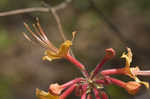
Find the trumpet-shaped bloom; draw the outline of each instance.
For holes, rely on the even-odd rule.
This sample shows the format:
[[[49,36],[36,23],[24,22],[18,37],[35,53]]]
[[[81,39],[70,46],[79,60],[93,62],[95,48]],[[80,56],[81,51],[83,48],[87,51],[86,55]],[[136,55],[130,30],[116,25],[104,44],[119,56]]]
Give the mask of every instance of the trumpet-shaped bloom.
[[[144,84],[148,89],[149,87],[149,83],[148,82],[140,81],[136,75],[135,76],[134,72],[131,71],[135,70],[133,71],[138,70],[140,69],[137,67],[130,67],[130,63],[132,62],[132,56],[133,56],[130,48],[127,48],[128,53],[127,54],[123,53],[121,57],[121,58],[125,58],[126,60],[126,64],[124,68],[123,69],[124,73],[132,78],[137,82],[141,84]]]

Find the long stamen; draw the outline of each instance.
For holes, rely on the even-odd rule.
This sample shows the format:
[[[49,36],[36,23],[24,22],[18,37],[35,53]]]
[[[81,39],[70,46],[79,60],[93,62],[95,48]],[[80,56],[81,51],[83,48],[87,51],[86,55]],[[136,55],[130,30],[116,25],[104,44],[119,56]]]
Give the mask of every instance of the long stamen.
[[[29,41],[31,42],[32,41],[29,37],[29,35],[28,37],[24,31],[23,33],[24,37]]]
[[[49,40],[45,39],[41,33],[39,31],[35,24],[33,24],[33,27],[35,31],[39,36],[40,38],[46,45],[45,47],[49,48],[56,52],[56,47],[54,50],[54,46],[51,44],[50,44]],[[53,47],[52,48],[52,46],[53,46]]]
[[[39,20],[40,19],[36,18],[37,22],[37,24],[36,24],[40,32],[39,31],[39,35],[42,35],[42,37],[46,43],[47,43],[49,48],[55,52],[57,52],[58,49],[49,41],[46,35],[41,26],[39,22]]]
[[[47,39],[47,38],[44,31],[43,30],[41,26],[38,18],[36,18],[37,22],[36,24],[40,32],[45,39],[46,41]]]
[[[34,44],[38,44],[34,42],[28,37],[30,36],[26,35],[27,34],[23,32],[24,37],[29,41]],[[46,43],[40,42],[42,48],[43,46],[43,48],[47,47]]]
[[[150,71],[146,70],[148,71],[144,70],[146,71],[132,71],[132,73],[134,73],[136,75],[149,76],[150,76]]]
[[[35,31],[44,42],[45,39],[40,33],[35,24],[33,24],[33,27]]]
[[[39,43],[41,43],[42,46],[45,45],[43,46],[48,45],[44,42],[36,35],[35,34],[30,28],[28,25],[29,24],[24,23],[24,25],[26,28],[32,35]]]

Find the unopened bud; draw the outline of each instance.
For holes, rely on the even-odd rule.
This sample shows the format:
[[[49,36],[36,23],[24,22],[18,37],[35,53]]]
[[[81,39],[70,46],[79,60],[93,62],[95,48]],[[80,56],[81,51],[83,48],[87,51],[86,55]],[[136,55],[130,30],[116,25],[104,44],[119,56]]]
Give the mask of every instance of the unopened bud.
[[[129,81],[131,82],[127,82],[125,88],[129,94],[133,95],[137,93],[141,85],[142,84],[138,84],[140,83],[133,81]]]
[[[106,52],[105,59],[110,59],[115,56],[116,53],[114,49],[113,48],[109,48],[104,51]]]

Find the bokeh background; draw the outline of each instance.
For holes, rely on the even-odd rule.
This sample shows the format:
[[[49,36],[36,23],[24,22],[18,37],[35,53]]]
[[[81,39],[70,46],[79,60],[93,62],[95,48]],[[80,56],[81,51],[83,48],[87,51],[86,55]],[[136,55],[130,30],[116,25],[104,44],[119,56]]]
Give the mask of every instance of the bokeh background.
[[[114,48],[117,53],[116,57],[104,65],[103,69],[123,67],[125,62],[123,59],[119,59],[123,51],[124,53],[126,47],[130,47],[133,51],[134,55],[132,65],[137,66],[138,65],[141,69],[145,69],[150,70],[150,27],[150,0],[73,0],[65,9],[61,9],[57,12],[60,17],[65,34],[67,38],[71,40],[71,36],[73,31],[79,31],[73,45],[72,49],[76,57],[84,64],[85,64],[89,71],[93,69],[99,61],[103,58],[104,54],[104,50],[107,48]],[[57,82],[61,84],[66,82],[76,77],[81,76],[81,73],[69,62],[65,60],[56,60],[51,62],[45,61],[41,61],[44,54],[44,49],[37,45],[32,44],[23,37],[22,32],[26,32],[22,22],[26,22],[30,24],[35,23],[35,17],[39,17],[41,24],[43,28],[47,34],[49,39],[57,46],[63,41],[59,33],[56,22],[54,18],[51,13],[35,12],[30,13],[8,16],[0,17],[0,99],[37,99],[35,95],[35,89],[39,88],[47,91],[50,83],[54,83]],[[54,7],[64,1],[62,0],[0,0],[0,12],[32,7],[43,7],[43,2]],[[150,95],[150,91],[143,87],[135,96],[128,95],[128,93],[121,88],[113,85],[109,85],[105,89],[109,95],[110,99],[149,99]],[[132,80],[125,76],[114,76],[120,79],[125,81]],[[146,81],[150,81],[150,77],[140,77],[141,79]],[[77,99],[70,96],[68,99]]]

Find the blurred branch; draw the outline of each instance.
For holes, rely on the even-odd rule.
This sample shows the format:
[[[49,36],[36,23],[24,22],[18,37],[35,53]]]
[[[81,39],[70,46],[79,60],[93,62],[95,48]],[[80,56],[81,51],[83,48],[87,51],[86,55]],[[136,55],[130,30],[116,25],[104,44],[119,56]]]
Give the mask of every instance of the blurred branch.
[[[117,26],[110,21],[109,17],[105,16],[103,12],[102,13],[101,9],[97,8],[94,2],[94,0],[88,0],[90,4],[91,8],[93,8],[98,14],[102,19],[103,17],[103,19],[107,24],[109,27],[113,32],[120,40],[121,41],[125,44],[125,46],[131,47],[131,48],[135,49],[136,52],[143,55],[143,54],[147,57],[149,57],[150,53],[149,55],[149,49],[143,49],[136,45],[138,44],[135,43],[131,40],[125,37],[124,36],[122,32],[121,32]]]
[[[97,12],[99,16],[103,18],[103,19],[113,31],[119,38],[121,42],[122,41],[124,43],[126,43],[126,39],[122,34],[120,30],[111,22],[107,16],[105,16],[103,12],[98,8],[96,6],[93,0],[88,0],[90,4],[91,7]]]
[[[57,13],[56,14],[56,9],[55,8],[51,8],[51,11],[58,25],[58,29],[64,41],[66,40],[66,38],[64,34],[63,30],[60,19]]]
[[[65,0],[64,2],[56,6],[50,8],[42,7],[38,7],[28,8],[20,9],[9,11],[4,12],[0,12],[0,16],[8,16],[13,15],[26,13],[35,12],[49,12],[49,10],[53,9],[57,10],[62,9],[66,7],[68,3],[69,3],[73,0]]]
[[[56,6],[52,7],[51,6],[47,6],[47,4],[44,4],[48,7],[38,7],[28,8],[20,9],[9,11],[4,12],[0,12],[0,16],[8,16],[20,14],[26,13],[37,12],[47,12],[45,13],[51,12],[55,19],[58,26],[59,33],[60,33],[64,41],[66,40],[66,38],[64,34],[61,22],[59,17],[57,13],[56,12],[57,10],[64,9],[68,4],[69,3],[73,0],[65,0],[65,1],[61,3]],[[74,56],[72,52],[72,49],[71,52],[72,56]]]
[[[69,2],[73,1],[72,0],[68,0],[68,3],[65,3],[65,2],[60,5],[61,6],[51,8],[50,10],[55,19],[58,26],[58,28],[59,32],[65,42],[66,38],[67,39],[64,34],[63,28],[59,17],[56,11],[59,9],[65,8]],[[73,57],[75,57],[73,52],[71,48],[70,51],[70,52]]]
[[[26,13],[35,12],[48,12],[49,10],[49,8],[40,7],[37,7],[33,8],[27,8],[14,10],[5,12],[0,12],[0,16],[8,16],[13,15]]]

